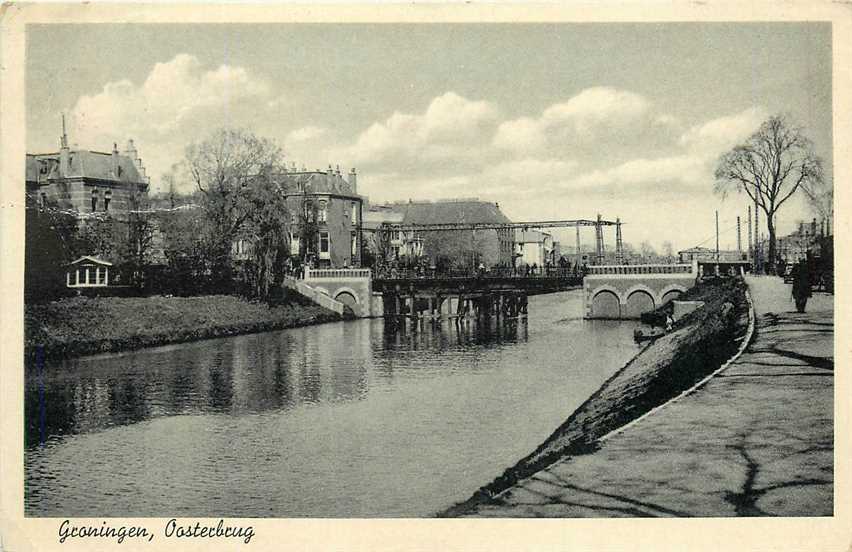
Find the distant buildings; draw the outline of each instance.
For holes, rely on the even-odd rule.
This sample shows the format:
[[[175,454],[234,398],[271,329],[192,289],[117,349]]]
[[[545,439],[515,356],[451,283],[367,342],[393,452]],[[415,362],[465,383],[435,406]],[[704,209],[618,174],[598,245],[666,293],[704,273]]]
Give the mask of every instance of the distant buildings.
[[[821,255],[822,239],[828,233],[826,227],[825,223],[818,224],[816,218],[809,223],[800,222],[797,230],[785,236],[778,238],[776,248],[778,256],[781,259],[787,264],[795,263],[806,259],[809,252],[813,255],[817,256]],[[768,246],[764,245],[764,250],[768,249]]]
[[[511,229],[449,230],[416,234],[410,232],[398,231],[391,235],[385,245],[379,242],[377,231],[383,222],[410,224],[432,224],[507,223],[512,222],[500,210],[498,204],[482,201],[476,198],[431,201],[410,201],[371,206],[366,218],[372,253],[378,257],[390,260],[408,260],[421,257],[428,258],[430,264],[443,267],[476,267],[481,263],[487,266],[501,265],[511,266],[515,246],[513,233]]]

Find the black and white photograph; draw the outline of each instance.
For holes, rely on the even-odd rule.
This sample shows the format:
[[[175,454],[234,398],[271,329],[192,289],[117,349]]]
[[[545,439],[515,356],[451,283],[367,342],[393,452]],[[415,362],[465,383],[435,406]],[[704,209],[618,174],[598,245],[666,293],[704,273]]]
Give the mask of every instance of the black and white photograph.
[[[23,502],[3,506],[28,522],[50,521],[48,544],[101,550],[120,544],[241,547],[275,540],[258,525],[268,519],[440,519],[442,531],[461,530],[459,518],[594,518],[819,518],[831,523],[838,510],[836,402],[850,399],[835,383],[835,228],[835,171],[836,88],[848,88],[848,73],[838,75],[832,20],[700,21],[582,21],[541,19],[536,21],[205,21],[120,19],[91,22],[28,22],[22,32],[22,130],[14,182],[4,175],[3,192],[16,199],[20,286],[3,288],[21,306],[20,337],[4,362],[23,374],[11,408],[19,412],[19,481],[3,478]]]

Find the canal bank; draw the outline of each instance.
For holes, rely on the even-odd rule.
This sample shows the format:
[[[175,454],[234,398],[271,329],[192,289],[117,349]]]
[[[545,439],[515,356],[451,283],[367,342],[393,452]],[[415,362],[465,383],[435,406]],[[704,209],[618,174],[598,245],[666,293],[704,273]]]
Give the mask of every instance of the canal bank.
[[[704,302],[704,306],[678,320],[672,331],[649,345],[610,378],[592,395],[537,449],[466,500],[440,513],[442,517],[477,515],[485,511],[499,512],[505,496],[527,480],[556,463],[562,464],[576,457],[591,455],[600,448],[602,440],[614,432],[645,416],[674,398],[703,384],[709,376],[744,347],[743,341],[751,338],[751,307],[743,280],[731,279],[699,284],[684,295],[684,299]]]
[[[44,355],[49,358],[66,358],[108,352],[117,352],[167,344],[291,328],[342,320],[340,315],[300,298],[291,296],[275,303],[256,302],[228,295],[190,297],[72,297],[48,303],[25,305],[25,344],[27,355],[33,357],[39,347],[43,348]]]
[[[776,277],[757,277],[748,280],[756,317],[755,337],[745,351],[694,393],[666,406],[652,415],[597,444],[595,453],[567,455],[489,498],[454,509],[451,514],[480,517],[585,517],[618,516],[636,517],[743,516],[831,516],[833,511],[833,296],[815,293],[805,314],[793,312],[789,287]]]
[[[528,320],[501,324],[428,324],[414,331],[395,331],[379,319],[366,319],[145,348],[126,353],[90,355],[67,360],[47,359],[43,370],[26,370],[25,499],[27,515],[96,517],[105,513],[134,517],[218,517],[428,517],[470,493],[543,442],[564,419],[642,348],[633,341],[634,321],[582,320],[583,293],[578,290],[530,298]]]

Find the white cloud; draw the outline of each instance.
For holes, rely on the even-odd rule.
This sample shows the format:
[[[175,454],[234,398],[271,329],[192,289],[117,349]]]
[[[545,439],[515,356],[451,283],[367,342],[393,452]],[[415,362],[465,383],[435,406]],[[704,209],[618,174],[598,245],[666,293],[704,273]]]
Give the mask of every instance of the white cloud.
[[[594,87],[586,89],[564,102],[555,104],[547,108],[537,118],[525,117],[503,122],[499,127],[493,141],[494,145],[500,148],[521,153],[528,153],[548,148],[557,149],[561,147],[585,145],[622,134],[626,130],[635,135],[638,126],[646,127],[650,125],[651,103],[640,94],[608,87]]]
[[[580,176],[570,183],[572,187],[587,187],[632,186],[648,184],[667,184],[676,183],[691,186],[702,183],[707,174],[706,170],[706,159],[697,156],[687,155],[676,155],[649,159],[643,158],[631,160],[611,168],[595,170]]]
[[[671,154],[648,158],[644,157],[632,159],[612,167],[594,170],[580,176],[571,183],[571,187],[582,187],[662,186],[679,185],[695,189],[701,187],[709,189],[713,182],[713,167],[718,156],[745,139],[757,129],[765,117],[765,111],[759,107],[753,107],[738,113],[710,120],[693,126],[683,133],[678,141],[679,151],[675,149]]]
[[[694,151],[703,153],[707,155],[717,155],[727,150],[748,138],[752,133],[756,131],[767,116],[766,111],[760,107],[752,107],[738,113],[710,120],[704,123],[696,125],[688,129],[680,138],[680,145]]]
[[[497,108],[489,102],[469,100],[453,92],[448,92],[433,99],[423,114],[413,114],[394,112],[386,121],[373,123],[357,137],[355,143],[339,152],[341,156],[360,166],[377,166],[381,164],[408,165],[419,158],[428,158],[436,160],[448,160],[457,157],[466,158],[474,148],[486,139],[498,116]]]
[[[161,174],[182,157],[185,146],[219,126],[244,126],[243,116],[248,106],[257,101],[264,101],[271,96],[270,86],[263,80],[249,73],[245,68],[225,65],[215,68],[205,68],[196,57],[188,54],[179,54],[169,61],[155,64],[140,86],[126,79],[107,83],[98,94],[80,96],[73,108],[73,140],[83,147],[94,149],[107,149],[116,141],[121,148],[128,138],[134,138],[151,173]]]
[[[309,125],[292,131],[288,133],[285,139],[285,144],[291,144],[307,142],[317,140],[326,137],[328,134],[328,129],[321,127]]]

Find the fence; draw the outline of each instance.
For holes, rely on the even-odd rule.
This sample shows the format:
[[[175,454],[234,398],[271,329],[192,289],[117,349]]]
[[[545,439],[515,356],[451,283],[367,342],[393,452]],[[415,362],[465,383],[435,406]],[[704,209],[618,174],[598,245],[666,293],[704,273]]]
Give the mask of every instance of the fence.
[[[331,279],[369,278],[370,278],[372,273],[370,269],[312,269],[306,266],[304,280]]]
[[[661,264],[657,265],[607,265],[589,266],[586,272],[590,275],[633,275],[656,274],[692,274],[695,270],[695,264]]]
[[[440,279],[468,279],[472,278],[487,279],[500,279],[517,278],[530,279],[534,278],[567,279],[581,277],[584,271],[571,268],[553,267],[526,268],[498,267],[478,270],[470,269],[457,269],[439,270],[431,268],[409,269],[387,268],[375,270],[374,278],[385,280]]]

